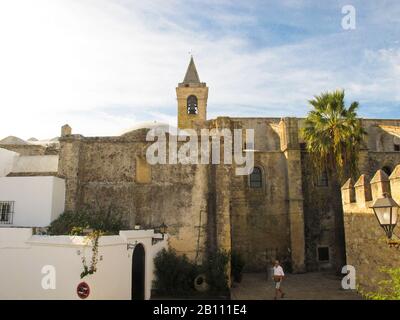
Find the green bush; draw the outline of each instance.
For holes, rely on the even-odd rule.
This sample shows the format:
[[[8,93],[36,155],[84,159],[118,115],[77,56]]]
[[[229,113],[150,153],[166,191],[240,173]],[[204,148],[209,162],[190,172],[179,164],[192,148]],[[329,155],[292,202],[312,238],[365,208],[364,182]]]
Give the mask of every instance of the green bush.
[[[243,257],[239,252],[233,251],[231,257],[231,273],[232,277],[235,282],[241,282],[242,276],[242,272],[245,265],[245,262]]]
[[[216,295],[226,295],[229,291],[228,285],[227,268],[230,257],[228,253],[221,251],[209,255],[208,259],[204,262],[202,266],[198,266],[192,262],[184,255],[180,256],[173,250],[166,250],[164,249],[157,254],[154,260],[156,278],[153,285],[158,294],[172,297],[193,296],[197,296],[208,297]],[[194,282],[196,277],[204,272],[209,289],[206,293],[196,291],[194,287]]]
[[[180,296],[194,293],[194,280],[198,273],[197,266],[188,260],[188,258],[184,255],[180,256],[173,250],[168,250],[162,249],[156,256],[154,260],[156,278],[154,282],[154,287],[157,291],[157,294],[175,296]]]
[[[48,229],[48,233],[52,235],[62,235],[73,234],[77,235],[82,234],[84,229],[91,229],[101,231],[105,234],[118,234],[120,230],[128,229],[128,224],[123,219],[121,215],[115,213],[110,210],[106,211],[93,212],[89,210],[80,210],[75,212],[69,211],[63,213],[55,220],[51,223]]]
[[[209,254],[208,258],[204,266],[207,282],[210,288],[210,292],[214,294],[221,295],[227,294],[229,291],[227,271],[228,263],[231,255],[227,252],[222,250],[217,251]]]
[[[360,290],[360,292],[365,298],[373,300],[400,300],[400,268],[394,268],[382,267],[379,271],[387,275],[387,279],[378,282],[379,288],[377,292],[370,292],[366,293]]]

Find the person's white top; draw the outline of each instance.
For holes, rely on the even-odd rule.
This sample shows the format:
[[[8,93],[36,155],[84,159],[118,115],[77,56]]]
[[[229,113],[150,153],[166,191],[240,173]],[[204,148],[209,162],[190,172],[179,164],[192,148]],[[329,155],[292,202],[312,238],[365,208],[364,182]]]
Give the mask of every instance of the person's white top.
[[[282,267],[280,266],[275,267],[275,265],[273,268],[274,272],[274,276],[284,276],[284,272]]]

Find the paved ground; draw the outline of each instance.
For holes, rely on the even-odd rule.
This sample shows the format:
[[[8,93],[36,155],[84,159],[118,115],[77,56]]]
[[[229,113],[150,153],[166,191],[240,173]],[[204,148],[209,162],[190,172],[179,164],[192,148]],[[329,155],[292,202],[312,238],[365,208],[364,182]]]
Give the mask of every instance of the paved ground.
[[[296,274],[297,275],[288,274],[282,284],[282,287],[286,295],[284,300],[360,300],[361,298],[355,291],[349,290],[343,290],[341,287],[341,278],[329,273],[313,272],[314,273]],[[267,279],[266,274],[256,273],[247,273],[243,275],[243,281],[239,284],[235,283],[231,291],[231,296],[232,300],[236,300],[240,299],[247,300],[272,300],[274,297],[274,283],[271,279]]]

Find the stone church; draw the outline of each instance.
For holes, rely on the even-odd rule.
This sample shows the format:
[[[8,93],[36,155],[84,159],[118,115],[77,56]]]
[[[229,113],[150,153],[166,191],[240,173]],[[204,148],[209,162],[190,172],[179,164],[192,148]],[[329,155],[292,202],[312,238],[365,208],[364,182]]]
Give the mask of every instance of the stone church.
[[[108,208],[123,215],[132,227],[139,224],[141,228],[156,228],[164,222],[168,228],[170,247],[200,263],[206,251],[217,248],[239,252],[245,257],[247,271],[262,271],[274,259],[279,258],[289,271],[298,272],[333,268],[338,265],[338,242],[335,238],[335,217],[331,203],[330,182],[323,173],[318,179],[312,175],[310,162],[300,132],[304,122],[303,118],[286,117],[282,118],[256,117],[218,117],[214,119],[207,119],[208,88],[205,82],[201,82],[192,57],[183,80],[176,88],[178,116],[177,123],[179,129],[223,128],[234,129],[255,129],[254,145],[245,147],[245,152],[254,152],[254,171],[248,176],[234,175],[234,165],[216,164],[162,164],[150,165],[146,160],[146,150],[152,142],[146,141],[146,134],[151,126],[143,126],[119,136],[97,137],[87,137],[74,133],[68,125],[63,126],[61,136],[57,142],[48,145],[28,144],[19,144],[4,140],[0,142],[0,147],[30,156],[50,154],[58,156],[58,170],[46,174],[64,178],[66,185],[65,210],[75,211],[87,207],[97,210]],[[381,168],[389,174],[396,164],[400,162],[400,120],[361,119],[367,134],[359,160],[360,173],[370,174]]]

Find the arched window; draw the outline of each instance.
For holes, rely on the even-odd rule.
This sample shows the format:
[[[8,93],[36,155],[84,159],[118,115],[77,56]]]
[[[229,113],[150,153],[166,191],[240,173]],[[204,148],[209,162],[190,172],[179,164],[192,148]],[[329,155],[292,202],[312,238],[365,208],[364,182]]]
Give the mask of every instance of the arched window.
[[[261,188],[262,186],[262,171],[260,167],[254,167],[253,171],[250,175],[249,180],[249,184],[250,188]]]
[[[187,99],[187,113],[190,114],[194,115],[198,114],[198,101],[196,96],[192,95],[190,95]]]

